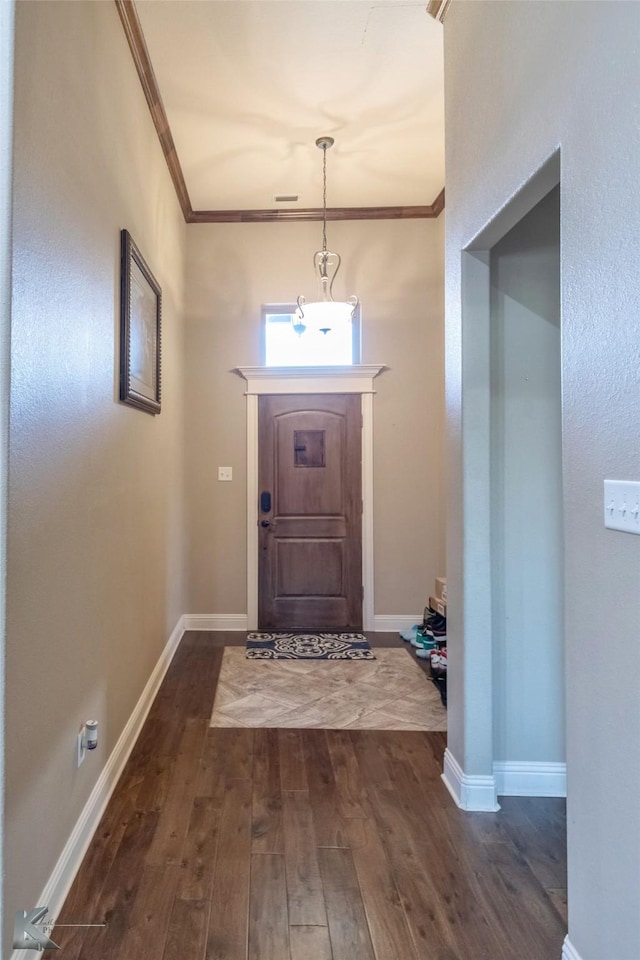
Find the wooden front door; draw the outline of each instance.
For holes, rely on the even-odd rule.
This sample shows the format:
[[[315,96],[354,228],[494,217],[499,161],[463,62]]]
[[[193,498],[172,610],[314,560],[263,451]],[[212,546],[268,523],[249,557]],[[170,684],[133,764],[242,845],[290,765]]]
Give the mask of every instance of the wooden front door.
[[[261,396],[259,400],[259,628],[267,630],[357,630],[362,628],[361,464],[361,406],[360,395]]]

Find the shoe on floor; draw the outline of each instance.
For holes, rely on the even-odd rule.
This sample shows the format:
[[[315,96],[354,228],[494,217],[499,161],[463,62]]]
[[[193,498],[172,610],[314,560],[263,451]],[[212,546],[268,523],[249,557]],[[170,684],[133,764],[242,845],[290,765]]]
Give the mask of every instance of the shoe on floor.
[[[430,659],[432,652],[435,648],[435,644],[431,641],[424,637],[423,643],[420,647],[415,650],[416,657],[423,659]]]
[[[415,640],[417,636],[419,625],[415,623],[412,627],[405,631],[400,631],[400,636],[403,640],[407,642],[411,642]]]
[[[436,621],[437,622],[441,621],[446,623],[446,617],[440,613],[428,607],[424,609],[423,621],[423,625],[428,625],[432,622]]]
[[[436,641],[421,629],[417,633],[416,641],[412,641],[412,646],[415,646],[416,655],[426,659],[428,657],[431,650],[435,649],[436,645]]]

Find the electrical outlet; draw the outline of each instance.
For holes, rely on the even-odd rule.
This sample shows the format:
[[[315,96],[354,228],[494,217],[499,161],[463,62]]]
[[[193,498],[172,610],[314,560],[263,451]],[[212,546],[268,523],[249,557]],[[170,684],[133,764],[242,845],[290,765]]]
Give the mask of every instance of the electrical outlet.
[[[80,727],[77,736],[77,766],[79,767],[84,761],[86,753],[86,728],[84,722]]]
[[[218,481],[232,481],[233,472],[232,471],[232,467],[218,467]]]
[[[604,524],[607,528],[634,534],[640,534],[640,481],[628,481],[604,480]]]

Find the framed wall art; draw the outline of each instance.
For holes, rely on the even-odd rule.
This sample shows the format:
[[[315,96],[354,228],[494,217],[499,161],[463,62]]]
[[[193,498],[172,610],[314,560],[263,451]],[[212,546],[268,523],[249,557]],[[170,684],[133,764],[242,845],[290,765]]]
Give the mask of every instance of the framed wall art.
[[[121,230],[120,392],[120,401],[152,414],[159,414],[161,410],[161,289],[127,230]]]

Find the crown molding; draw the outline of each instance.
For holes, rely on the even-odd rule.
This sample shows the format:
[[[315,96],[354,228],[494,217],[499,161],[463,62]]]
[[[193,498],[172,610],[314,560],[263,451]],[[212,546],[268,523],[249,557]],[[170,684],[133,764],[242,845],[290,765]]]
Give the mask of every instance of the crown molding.
[[[209,210],[193,211],[187,222],[192,223],[246,223],[323,221],[323,208],[288,208],[284,209]],[[326,217],[327,221],[420,219],[437,218],[444,207],[444,188],[431,205],[327,208]]]
[[[135,4],[132,0],[115,0],[116,5],[142,87],[158,136],[185,220],[187,223],[193,212],[184,177],[155,75]]]
[[[260,210],[256,209],[238,210],[193,210],[179,159],[135,4],[134,0],[114,0],[172,180],[186,223],[246,223],[322,221],[323,217],[322,208]],[[444,207],[444,189],[431,205],[417,206],[348,207],[327,209],[327,220],[384,220],[437,218]],[[445,7],[450,0],[444,0]]]
[[[427,7],[427,13],[435,19],[443,23],[447,14],[451,0],[430,0]]]
[[[431,206],[432,210],[431,216],[436,219],[445,208],[445,188],[443,187]]]

